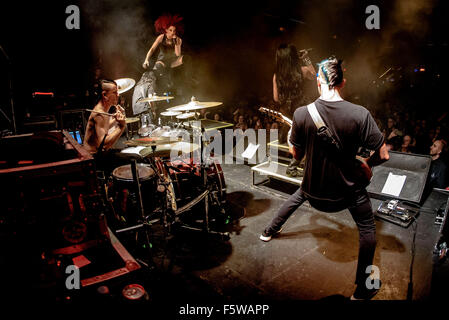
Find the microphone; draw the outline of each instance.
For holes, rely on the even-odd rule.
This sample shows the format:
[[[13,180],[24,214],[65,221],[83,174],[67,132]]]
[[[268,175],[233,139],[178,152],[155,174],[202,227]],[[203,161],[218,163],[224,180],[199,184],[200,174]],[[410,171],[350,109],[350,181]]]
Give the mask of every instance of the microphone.
[[[309,48],[307,49],[302,49],[298,51],[301,53],[307,53],[313,50],[313,48]]]

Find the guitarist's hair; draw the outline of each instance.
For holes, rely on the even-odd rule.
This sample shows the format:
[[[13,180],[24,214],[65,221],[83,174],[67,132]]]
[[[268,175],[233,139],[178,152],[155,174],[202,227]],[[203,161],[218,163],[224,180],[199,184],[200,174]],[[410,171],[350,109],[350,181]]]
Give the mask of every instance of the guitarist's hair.
[[[275,72],[276,76],[276,82],[278,89],[280,102],[283,104],[287,104],[291,103],[295,100],[301,98],[302,94],[302,86],[303,78],[297,48],[291,44],[281,44],[277,49],[275,58],[276,66]]]
[[[343,82],[343,71],[341,65],[343,61],[338,59],[334,56],[332,56],[322,61],[318,65],[318,69],[323,73],[324,79],[328,85],[330,89],[334,88]]]

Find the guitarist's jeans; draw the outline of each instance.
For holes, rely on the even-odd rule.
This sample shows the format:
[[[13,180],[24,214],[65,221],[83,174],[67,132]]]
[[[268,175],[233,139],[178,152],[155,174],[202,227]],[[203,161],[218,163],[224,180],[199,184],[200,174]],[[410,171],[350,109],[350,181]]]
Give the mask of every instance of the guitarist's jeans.
[[[343,203],[339,204],[338,207],[334,204],[334,211],[328,203],[312,200],[311,205],[319,210],[331,212],[339,211],[347,208],[351,214],[359,230],[359,250],[358,263],[356,277],[356,283],[364,284],[369,274],[365,273],[366,267],[372,265],[376,244],[376,228],[371,203],[366,188],[355,193]],[[277,214],[273,219],[270,224],[265,230],[266,233],[272,235],[279,231],[282,226],[295,210],[304,203],[307,199],[306,195],[299,189],[289,197],[279,210]]]

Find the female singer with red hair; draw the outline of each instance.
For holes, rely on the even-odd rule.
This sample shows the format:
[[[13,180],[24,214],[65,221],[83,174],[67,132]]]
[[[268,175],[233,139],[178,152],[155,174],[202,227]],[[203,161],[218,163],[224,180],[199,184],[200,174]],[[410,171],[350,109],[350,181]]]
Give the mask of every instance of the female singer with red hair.
[[[159,17],[155,22],[156,31],[160,34],[156,39],[147,54],[143,66],[144,70],[149,67],[149,60],[158,47],[160,49],[157,60],[153,69],[158,71],[161,76],[164,72],[166,68],[173,68],[183,64],[183,57],[181,54],[182,39],[176,35],[184,33],[183,32],[182,16],[166,14]]]

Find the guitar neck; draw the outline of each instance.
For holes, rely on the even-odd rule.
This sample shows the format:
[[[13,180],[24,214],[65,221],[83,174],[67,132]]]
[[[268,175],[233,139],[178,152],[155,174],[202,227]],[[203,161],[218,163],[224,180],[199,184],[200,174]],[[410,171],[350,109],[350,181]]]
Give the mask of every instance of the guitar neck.
[[[292,126],[292,120],[288,118],[281,113],[277,111],[272,110],[264,107],[260,107],[259,110],[260,111],[266,114],[282,123],[287,125]]]

